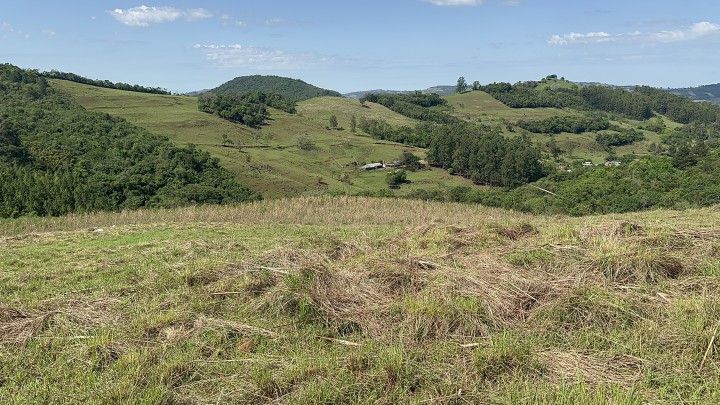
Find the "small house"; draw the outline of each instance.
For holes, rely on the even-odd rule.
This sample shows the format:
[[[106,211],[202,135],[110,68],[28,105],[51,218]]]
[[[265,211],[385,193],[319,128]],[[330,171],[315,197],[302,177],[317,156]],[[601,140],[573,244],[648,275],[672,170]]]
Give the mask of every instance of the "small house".
[[[360,170],[370,171],[371,170],[375,170],[379,169],[384,168],[384,164],[382,163],[371,163],[360,167]]]
[[[621,163],[620,161],[613,160],[615,161],[606,161],[605,164],[606,167],[618,167],[622,164]]]
[[[592,161],[586,161],[584,162],[583,162],[582,166],[585,167],[593,167],[594,165]]]

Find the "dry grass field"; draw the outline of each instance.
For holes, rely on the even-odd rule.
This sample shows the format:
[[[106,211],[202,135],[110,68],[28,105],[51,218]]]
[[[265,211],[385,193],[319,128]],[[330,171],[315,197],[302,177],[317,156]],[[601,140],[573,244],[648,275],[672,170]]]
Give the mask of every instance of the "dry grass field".
[[[76,215],[60,218],[27,218],[0,221],[0,396],[4,403],[454,403],[717,403],[720,399],[720,211],[716,208],[576,218],[531,216],[477,206],[388,199],[314,197],[267,201],[234,207],[194,207],[168,210]]]

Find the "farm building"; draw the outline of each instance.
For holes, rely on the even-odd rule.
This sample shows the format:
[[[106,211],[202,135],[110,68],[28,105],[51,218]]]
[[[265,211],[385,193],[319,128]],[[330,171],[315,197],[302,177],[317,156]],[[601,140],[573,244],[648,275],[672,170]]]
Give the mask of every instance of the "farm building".
[[[384,164],[382,163],[371,163],[360,167],[360,170],[364,170],[367,171],[379,169],[384,168]]]

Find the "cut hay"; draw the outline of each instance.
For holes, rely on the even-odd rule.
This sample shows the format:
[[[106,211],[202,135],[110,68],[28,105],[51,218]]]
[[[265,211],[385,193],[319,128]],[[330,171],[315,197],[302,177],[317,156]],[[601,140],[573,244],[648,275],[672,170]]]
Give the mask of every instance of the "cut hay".
[[[629,386],[638,381],[643,375],[644,360],[628,355],[618,355],[611,357],[605,357],[598,354],[561,351],[557,350],[551,350],[537,353],[538,357],[542,362],[548,375],[553,379],[559,382],[568,381],[572,382],[581,381],[591,385],[610,384],[616,384],[624,386]]]
[[[51,322],[55,324],[67,324],[67,329],[79,329],[83,331],[94,328],[115,323],[118,319],[111,311],[111,306],[119,301],[113,299],[85,300],[76,299],[59,304],[45,303],[41,309],[33,310],[22,310],[6,306],[0,306],[0,344],[10,344],[25,345],[32,339],[37,337],[46,330]]]

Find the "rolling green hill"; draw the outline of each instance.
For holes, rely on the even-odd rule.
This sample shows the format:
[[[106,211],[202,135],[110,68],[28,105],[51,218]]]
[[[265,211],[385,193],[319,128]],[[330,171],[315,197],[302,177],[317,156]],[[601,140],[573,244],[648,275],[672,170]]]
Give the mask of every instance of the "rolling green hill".
[[[720,403],[720,214],[716,208],[577,218],[536,216],[474,206],[405,200],[325,197],[267,201],[233,207],[204,207],[0,221],[0,397],[7,403],[271,403],[296,404],[409,403],[520,403],[571,404]]]
[[[414,125],[414,121],[377,104],[367,103],[364,108],[358,101],[336,97],[321,97],[299,102],[297,115],[273,110],[269,124],[256,130],[198,111],[196,97],[166,96],[122,91],[90,86],[68,81],[52,80],[52,86],[68,94],[89,110],[103,112],[126,119],[158,135],[166,136],[178,145],[193,144],[219,158],[222,165],[229,170],[241,181],[267,198],[325,194],[391,193],[395,195],[407,195],[419,189],[430,190],[456,186],[472,186],[471,182],[438,169],[409,172],[409,183],[396,190],[389,190],[385,181],[386,171],[366,172],[359,171],[354,164],[396,160],[405,150],[424,157],[424,150],[369,138],[359,130],[357,134],[350,133],[350,119],[354,115],[358,118],[378,118],[396,125]],[[330,115],[337,115],[341,130],[326,129]],[[302,150],[297,142],[302,138],[309,138],[315,146],[310,150]]]
[[[309,84],[301,80],[275,76],[267,76],[256,75],[239,77],[225,83],[216,88],[208,91],[217,94],[227,94],[242,95],[251,92],[261,92],[269,94],[278,94],[292,101],[302,101],[317,97],[328,96],[332,96],[341,97],[340,93],[333,91],[320,88]]]
[[[417,95],[385,95],[360,101],[334,97],[318,97],[298,103],[296,114],[273,110],[267,125],[252,129],[197,111],[197,98],[133,93],[91,87],[57,80],[53,84],[88,108],[125,118],[181,145],[193,144],[213,155],[243,183],[271,198],[328,194],[394,196],[479,203],[537,213],[569,213],[574,215],[632,211],[659,207],[678,208],[705,206],[717,202],[715,184],[720,175],[720,158],[713,150],[715,144],[712,126],[702,120],[711,120],[718,111],[647,87],[635,94],[612,89],[567,87],[562,81],[537,90],[533,85],[488,87],[493,93],[474,91],[442,98]],[[397,160],[404,151],[426,158],[442,169],[422,170],[409,173],[409,182],[397,188],[387,187],[388,170],[365,172],[357,168],[364,163]],[[571,103],[578,108],[511,108],[494,98],[505,88],[512,103]],[[628,118],[625,113],[646,116],[654,104],[667,115],[644,120]],[[586,104],[593,94],[600,95],[612,111],[603,111]],[[568,121],[571,126],[554,132],[536,129]],[[571,129],[591,118],[599,130]],[[350,132],[352,116],[358,123],[359,132]],[[686,125],[671,121],[670,116],[692,122]],[[330,130],[333,115],[339,126]]]

